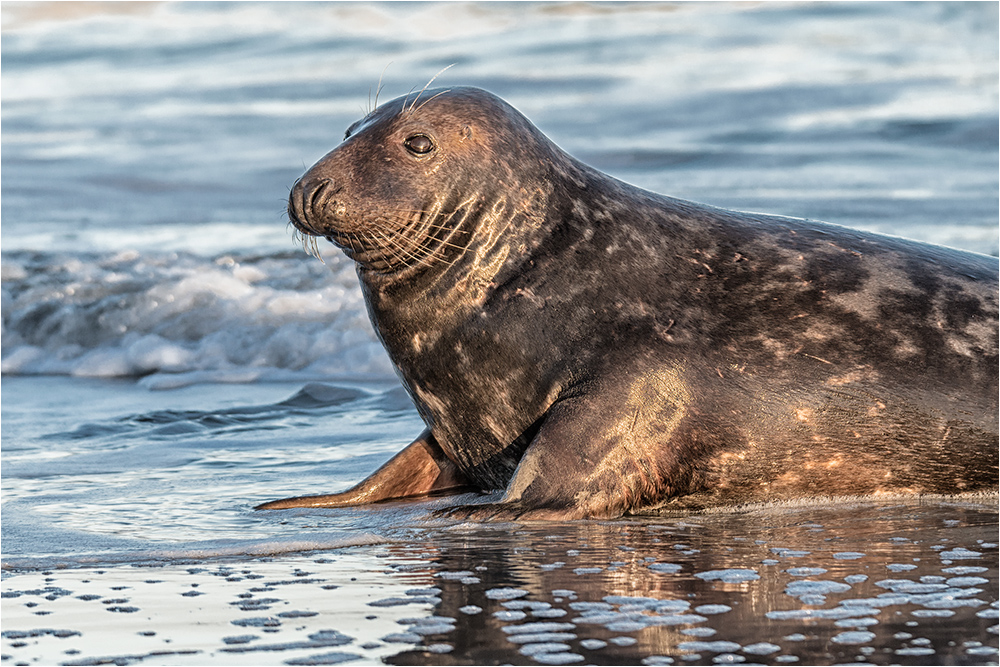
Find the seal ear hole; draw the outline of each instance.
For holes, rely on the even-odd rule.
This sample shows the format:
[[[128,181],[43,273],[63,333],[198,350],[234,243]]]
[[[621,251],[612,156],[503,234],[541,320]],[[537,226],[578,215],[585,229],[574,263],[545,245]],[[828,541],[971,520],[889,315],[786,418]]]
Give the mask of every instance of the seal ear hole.
[[[430,138],[422,134],[409,136],[403,143],[407,150],[413,154],[418,155],[424,155],[431,152],[434,148],[434,143]]]

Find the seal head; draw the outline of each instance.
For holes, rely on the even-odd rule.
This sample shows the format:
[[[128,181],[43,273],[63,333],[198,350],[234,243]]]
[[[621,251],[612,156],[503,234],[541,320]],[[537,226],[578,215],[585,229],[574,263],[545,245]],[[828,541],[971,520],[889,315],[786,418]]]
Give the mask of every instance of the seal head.
[[[536,181],[545,170],[530,159],[549,141],[513,109],[475,103],[485,94],[475,89],[423,92],[423,96],[399,98],[380,107],[347,129],[344,142],[297,182],[289,199],[289,216],[296,229],[308,235],[323,236],[340,247],[367,272],[391,274],[447,264],[471,251],[494,239],[473,237],[472,223],[489,205],[491,213],[510,216],[519,208],[528,213],[534,192],[520,192],[520,183]]]

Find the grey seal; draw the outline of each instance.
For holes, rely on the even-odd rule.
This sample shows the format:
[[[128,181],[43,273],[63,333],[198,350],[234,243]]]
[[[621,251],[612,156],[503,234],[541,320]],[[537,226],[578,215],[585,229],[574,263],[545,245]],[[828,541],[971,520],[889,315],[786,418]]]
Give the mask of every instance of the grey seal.
[[[425,91],[387,102],[350,127],[344,141],[300,178],[289,195],[289,218],[299,232],[332,241],[354,260],[373,325],[427,428],[416,440],[367,479],[347,492],[266,502],[259,509],[342,506],[467,489],[504,492],[499,501],[453,509],[454,516],[527,520],[613,517],[654,507],[701,507],[817,496],[957,493],[996,489],[998,474],[998,263],[996,258],[812,221],[730,211],[655,194],[614,179],[567,155],[508,103],[481,89],[463,87]]]

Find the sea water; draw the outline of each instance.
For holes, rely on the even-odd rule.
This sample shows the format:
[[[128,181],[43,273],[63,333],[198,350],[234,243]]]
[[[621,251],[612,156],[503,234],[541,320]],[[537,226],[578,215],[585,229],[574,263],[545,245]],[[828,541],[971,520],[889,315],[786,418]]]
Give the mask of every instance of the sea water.
[[[446,572],[470,572],[441,585],[448,603],[421,602],[430,619],[449,608],[465,637],[478,605],[496,636],[484,642],[506,661],[778,659],[996,660],[996,508],[854,506],[827,515],[813,530],[783,518],[702,519],[699,529],[654,523],[592,523],[529,531],[508,544],[509,532],[465,527],[460,534],[422,518],[427,506],[408,504],[375,510],[252,513],[253,504],[293,494],[341,491],[374,469],[423,429],[369,323],[352,264],[329,244],[313,259],[291,233],[283,207],[293,181],[341,140],[344,130],[376,103],[432,85],[478,85],[501,95],[569,153],[618,178],[668,195],[738,209],[822,220],[997,255],[998,251],[998,8],[994,4],[122,3],[116,5],[4,4],[2,17],[2,545],[5,571],[5,632],[14,609],[48,568],[155,566],[184,580],[191,563],[222,578],[234,559],[279,558],[290,569],[315,549],[381,573],[388,561],[431,588]],[[655,604],[628,625],[518,649],[494,614],[510,601],[481,596],[501,585],[528,590],[523,598],[576,614],[571,601],[626,610],[602,598],[626,592],[656,600],[694,595],[698,604],[724,604],[741,614],[743,626],[780,608],[787,597],[785,568],[761,569],[761,561],[788,558],[788,550],[824,554],[813,567],[829,570],[850,549],[817,550],[810,529],[851,544],[866,566],[805,592],[830,615],[820,633],[749,636],[659,633],[666,622],[652,620]],[[928,646],[885,634],[892,611],[879,605],[875,632],[860,622],[837,641],[843,577],[867,575],[863,595],[918,595],[875,586],[899,566],[916,563],[913,585],[960,562],[938,556],[955,546],[980,556],[960,561],[988,581],[955,613],[933,620]],[[699,543],[674,573],[652,568],[664,556],[657,529],[684,532]],[[437,644],[451,645],[452,660],[484,657],[446,634],[407,650],[405,661],[445,655]],[[719,556],[772,523],[782,527],[780,557],[762,548]],[[52,634],[4,639],[4,655],[67,648]],[[707,571],[754,570],[759,580],[717,584],[692,576]],[[217,635],[191,659],[222,661]],[[877,516],[884,530],[875,537],[852,517]],[[399,651],[355,648],[365,658],[388,658]],[[330,642],[301,638],[305,658]],[[637,644],[601,634],[630,627]],[[18,616],[15,632],[45,629]],[[819,644],[849,652],[824,659]],[[895,544],[913,529],[928,537]],[[958,631],[966,633],[957,643],[936,640]],[[394,574],[378,580],[387,589],[400,583]]]

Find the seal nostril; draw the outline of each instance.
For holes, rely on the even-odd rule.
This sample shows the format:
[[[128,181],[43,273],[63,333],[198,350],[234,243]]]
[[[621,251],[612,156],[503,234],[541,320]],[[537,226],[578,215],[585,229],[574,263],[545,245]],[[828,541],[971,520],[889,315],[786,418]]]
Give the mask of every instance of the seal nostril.
[[[335,187],[332,180],[328,179],[323,179],[311,185],[304,194],[304,209],[310,217],[322,219],[331,213],[328,209],[332,197],[339,192],[341,188]],[[341,210],[338,209],[333,212],[334,215],[342,214]]]
[[[323,195],[330,183],[329,179],[325,179],[312,187],[308,195],[307,209],[314,215],[322,212],[322,205]]]

